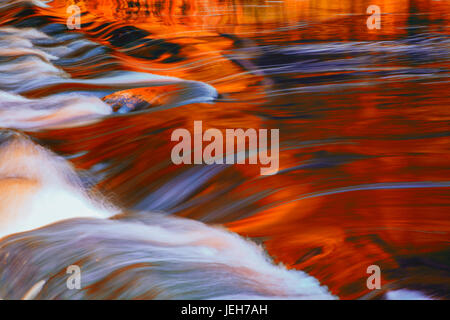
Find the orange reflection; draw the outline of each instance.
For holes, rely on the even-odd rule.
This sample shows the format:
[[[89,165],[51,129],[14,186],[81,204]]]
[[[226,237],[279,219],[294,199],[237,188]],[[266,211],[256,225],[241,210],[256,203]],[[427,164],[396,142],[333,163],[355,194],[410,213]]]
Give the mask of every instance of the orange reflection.
[[[317,278],[341,298],[359,298],[369,293],[366,284],[368,265],[380,265],[385,286],[401,283],[420,287],[422,281],[432,284],[448,285],[448,280],[442,280],[442,267],[432,267],[448,249],[450,226],[448,219],[448,188],[426,187],[357,190],[335,193],[326,192],[348,187],[386,183],[444,182],[448,180],[449,139],[448,80],[424,80],[414,73],[397,80],[363,74],[352,79],[353,70],[294,72],[271,78],[258,71],[257,63],[265,54],[260,47],[284,44],[299,45],[329,41],[330,45],[379,40],[396,40],[414,32],[409,23],[418,16],[426,21],[421,32],[446,33],[449,26],[450,3],[442,1],[376,1],[383,11],[382,30],[367,30],[365,10],[371,1],[288,0],[276,3],[264,0],[242,1],[134,1],[132,6],[122,1],[73,1],[82,7],[84,26],[81,31],[88,37],[113,49],[112,55],[121,63],[120,68],[206,82],[212,85],[229,100],[208,104],[193,104],[161,112],[130,114],[109,118],[83,127],[30,133],[63,155],[82,154],[71,161],[81,170],[90,170],[100,163],[104,165],[98,187],[122,207],[131,208],[191,167],[179,167],[170,163],[170,133],[177,128],[192,129],[193,121],[202,120],[205,128],[280,128],[281,150],[279,175],[259,177],[259,169],[248,165],[225,168],[173,210],[176,214],[213,223],[223,223],[231,230],[262,242],[271,256],[290,267],[304,270]],[[117,30],[129,24],[147,32],[144,38],[164,40],[175,48],[148,58],[149,48],[137,54],[128,47],[111,45],[111,35],[101,29]],[[350,76],[343,83],[348,86],[323,92],[311,91],[282,95],[294,78],[305,89],[317,78],[326,78],[324,85],[331,85],[335,76]],[[114,94],[138,96],[156,106],[163,104],[168,94],[177,91],[176,86],[131,89]],[[393,57],[379,63],[363,65],[373,72],[415,67],[416,61]],[[43,13],[54,16],[56,21],[65,22],[67,1],[55,0],[51,9],[40,9]],[[423,68],[448,68],[448,60],[419,65]],[[66,68],[73,77],[89,76],[88,70]],[[352,59],[348,53],[325,60]],[[269,88],[280,95],[267,94]]]

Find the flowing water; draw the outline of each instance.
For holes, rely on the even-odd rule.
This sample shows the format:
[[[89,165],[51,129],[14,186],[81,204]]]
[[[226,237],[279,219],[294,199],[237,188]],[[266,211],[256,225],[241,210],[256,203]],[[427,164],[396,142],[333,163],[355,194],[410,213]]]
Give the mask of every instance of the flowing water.
[[[450,2],[426,0],[302,0],[271,1],[267,0],[106,0],[78,1],[0,0],[0,152],[0,298],[23,298],[35,284],[43,284],[35,294],[36,298],[106,299],[155,298],[342,298],[450,298],[449,207],[450,81]],[[280,149],[278,174],[261,176],[259,165],[175,165],[171,160],[171,132],[178,128],[192,129],[195,120],[207,128],[279,129]],[[67,266],[81,266],[83,289],[66,290]],[[377,264],[381,270],[381,290],[371,291],[366,287],[367,267]],[[366,8],[373,3],[381,7],[381,29],[368,30]],[[66,23],[70,4],[80,7],[80,29],[68,29]]]

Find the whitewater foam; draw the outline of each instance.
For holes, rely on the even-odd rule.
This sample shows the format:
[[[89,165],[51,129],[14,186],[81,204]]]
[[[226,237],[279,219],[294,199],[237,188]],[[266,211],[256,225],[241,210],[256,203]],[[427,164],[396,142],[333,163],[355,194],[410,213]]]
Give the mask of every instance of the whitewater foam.
[[[42,147],[33,143],[30,139],[21,134],[10,131],[1,131],[0,139],[0,237],[19,232],[31,230],[58,221],[75,217],[87,217],[104,218],[112,216],[118,212],[114,207],[101,202],[97,199],[92,198],[82,184],[71,165],[65,160]]]
[[[84,61],[89,61],[92,54],[96,54],[100,46],[92,41],[80,38],[68,40],[54,38],[36,29],[28,28],[0,27],[0,71],[2,75],[0,79],[0,126],[8,128],[34,130],[81,125],[89,121],[93,121],[112,113],[112,108],[100,99],[118,91],[134,88],[174,85],[173,92],[164,100],[164,104],[151,109],[151,112],[193,103],[211,102],[218,96],[217,91],[211,86],[205,83],[185,80],[177,78],[138,72],[118,70],[103,73],[101,77],[86,79],[76,79],[55,64],[57,62],[62,65]],[[74,58],[70,55],[80,51],[87,50],[81,57]],[[42,99],[27,99],[23,97],[31,95]],[[45,96],[48,92],[52,92],[52,96]]]
[[[36,294],[38,299],[121,299],[144,298],[181,299],[256,298],[331,299],[335,298],[315,279],[300,271],[288,270],[283,265],[275,265],[260,246],[220,227],[209,226],[197,221],[148,212],[124,213],[113,220],[107,219],[122,212],[101,198],[92,196],[84,186],[74,170],[67,161],[33,142],[23,135],[9,130],[0,133],[0,238],[0,261],[6,261],[5,267],[0,270],[0,296],[9,299],[22,298],[37,283],[42,283],[42,292]],[[82,267],[84,287],[95,286],[99,290],[67,290],[65,283],[58,275],[64,275],[66,267],[84,261]],[[33,246],[32,243],[46,243],[46,246]]]
[[[0,127],[17,129],[36,130],[43,128],[56,128],[69,127],[87,123],[95,120],[99,117],[108,115],[112,113],[111,107],[100,99],[96,97],[73,94],[49,96],[38,99],[28,99],[21,96],[8,93],[0,90]]]

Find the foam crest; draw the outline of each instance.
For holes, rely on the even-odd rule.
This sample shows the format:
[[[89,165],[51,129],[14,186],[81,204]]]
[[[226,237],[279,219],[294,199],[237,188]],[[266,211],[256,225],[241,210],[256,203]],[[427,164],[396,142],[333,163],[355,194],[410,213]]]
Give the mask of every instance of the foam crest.
[[[91,198],[71,166],[66,160],[41,147],[22,135],[11,131],[1,131],[0,141],[0,237],[14,233],[31,230],[62,220],[77,217],[89,217],[104,218],[114,215],[118,211],[111,206],[105,204],[100,200]]]
[[[212,102],[218,95],[216,89],[205,83],[180,79],[175,77],[163,76],[139,72],[112,70],[103,73],[100,77],[85,79],[73,78],[59,66],[81,63],[89,65],[92,55],[96,56],[106,50],[101,46],[88,40],[78,38],[66,40],[54,38],[36,29],[28,28],[0,27],[0,71],[2,75],[0,79],[0,95],[2,99],[0,103],[0,126],[17,129],[37,130],[47,128],[75,126],[112,113],[112,109],[104,102],[99,99],[115,92],[134,88],[153,87],[162,87],[175,84],[175,89],[162,100],[164,103],[151,110],[156,111],[180,106],[193,103]],[[27,99],[17,95],[37,97],[44,97],[40,99]],[[135,106],[130,106],[129,110],[133,110]],[[116,93],[120,100],[121,93]],[[50,91],[52,96],[46,96]]]
[[[172,299],[263,298],[298,298],[330,299],[335,298],[315,279],[300,271],[288,270],[283,265],[275,265],[265,252],[262,247],[220,227],[209,226],[197,221],[154,213],[144,212],[128,213],[113,220],[106,219],[120,212],[102,199],[89,194],[74,170],[67,161],[33,142],[21,134],[11,131],[3,131],[0,136],[0,237],[4,237],[0,243],[0,261],[6,261],[5,267],[0,270],[0,296],[7,299],[26,296],[35,283],[42,283],[42,291],[33,293],[39,299],[108,299],[157,298]],[[55,275],[64,275],[67,266],[85,261],[82,267],[84,287],[97,287],[99,290],[68,290],[63,279]],[[32,246],[31,243],[48,243],[42,246]]]
[[[97,97],[73,94],[48,96],[40,99],[29,99],[2,91],[0,91],[0,126],[9,128],[20,129],[25,129],[30,131],[45,128],[59,128],[85,124],[96,119],[100,116],[110,115],[112,111],[110,106]]]
[[[21,265],[20,271],[9,266],[0,272],[0,294],[9,299],[20,298],[38,281],[47,281],[36,299],[281,299],[335,299],[332,294],[314,278],[301,271],[287,269],[282,265],[275,265],[260,246],[222,228],[209,226],[197,221],[160,214],[144,212],[139,219],[110,220],[92,219],[76,219],[63,222],[25,234],[20,234],[7,238],[0,247],[0,259],[7,257],[8,265]],[[68,290],[66,286],[66,267],[76,264],[82,269],[82,290]],[[46,243],[45,250],[42,246],[28,251],[28,243]],[[25,248],[18,253],[17,247]]]

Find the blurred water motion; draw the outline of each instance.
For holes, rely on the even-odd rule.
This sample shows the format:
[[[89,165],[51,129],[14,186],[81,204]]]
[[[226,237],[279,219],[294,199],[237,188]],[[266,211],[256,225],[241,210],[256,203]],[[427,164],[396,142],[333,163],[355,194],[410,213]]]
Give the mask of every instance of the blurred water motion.
[[[0,298],[21,297],[36,283],[51,274],[60,275],[43,287],[40,298],[205,298],[252,296],[277,297],[332,297],[306,274],[265,265],[263,254],[243,240],[191,220],[222,226],[262,244],[275,262],[313,275],[331,294],[343,299],[364,298],[450,297],[449,207],[450,59],[450,1],[415,0],[376,0],[382,11],[381,30],[368,30],[366,8],[375,1],[283,0],[220,0],[127,1],[119,0],[33,2],[8,0],[0,5],[0,127],[19,130],[67,160],[78,170],[80,189],[89,194],[100,193],[124,213],[114,220],[73,220],[3,239],[0,245]],[[259,176],[259,165],[174,165],[171,161],[171,132],[178,127],[192,130],[194,120],[202,120],[204,128],[280,128],[280,173],[272,176]],[[64,266],[76,263],[88,270],[92,286],[73,297],[62,291]],[[180,256],[179,248],[161,251],[160,242],[169,241],[151,229],[159,225],[170,234],[187,228],[177,245],[188,243],[192,257]],[[184,272],[192,272],[193,279],[198,279],[192,268],[207,270],[208,279],[218,279],[216,290],[182,282]],[[381,267],[383,288],[375,294],[366,288],[367,267],[375,264]],[[197,230],[208,247],[228,253],[214,268],[214,256],[201,251],[187,230]],[[80,30],[66,29],[66,7],[76,3],[82,10]],[[0,190],[4,202],[11,189],[9,171],[2,172]],[[161,212],[189,219],[174,219],[149,212]],[[254,252],[254,260],[236,261],[249,252]],[[34,262],[33,266],[12,267],[26,262],[20,254]],[[293,287],[273,284],[295,278]],[[235,258],[238,272],[224,266]],[[0,151],[10,152],[11,144],[1,144]],[[2,161],[13,161],[24,154],[16,154]],[[162,280],[172,270],[175,274],[166,283]],[[174,270],[169,260],[182,261]],[[164,263],[155,268],[156,254]],[[278,281],[262,281],[269,274]],[[242,279],[250,279],[245,287],[239,287]],[[154,285],[146,292],[141,285]]]

